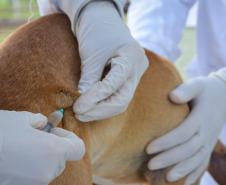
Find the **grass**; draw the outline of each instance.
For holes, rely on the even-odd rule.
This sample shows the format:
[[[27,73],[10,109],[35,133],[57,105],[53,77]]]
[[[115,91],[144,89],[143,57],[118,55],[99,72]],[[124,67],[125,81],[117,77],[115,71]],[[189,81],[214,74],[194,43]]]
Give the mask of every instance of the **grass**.
[[[18,19],[26,19],[31,16],[32,13],[29,10],[29,0],[20,0],[20,4],[17,12],[12,6],[12,5],[9,0],[0,0],[0,20]],[[33,0],[32,3],[32,7],[34,15],[34,17],[38,17],[38,8],[35,0]]]
[[[195,36],[195,29],[187,28],[184,32],[183,37],[180,43],[180,46],[182,54],[181,56],[176,63],[177,68],[178,68],[182,75],[185,80],[187,78],[185,74],[185,68],[187,64],[191,61],[195,54],[196,49],[195,45],[196,41]]]
[[[0,43],[10,34],[17,28],[14,27],[7,27],[3,28],[0,28]]]
[[[28,11],[23,11],[18,14],[12,14],[10,10],[1,10],[0,15],[0,19],[2,20],[13,19],[18,20],[22,20],[20,19],[25,20],[29,18],[27,17],[29,17],[33,14]],[[33,17],[36,18],[38,17],[38,12],[35,11]]]
[[[32,18],[33,19],[37,18],[39,16],[38,9],[36,2],[36,0],[32,0],[32,12],[29,11],[29,4],[30,0],[20,0],[19,8],[19,12],[15,12],[15,9],[13,9],[11,1],[7,0],[0,0],[0,43],[11,33],[16,30],[16,26],[9,26],[9,25],[13,25],[14,23],[12,24],[12,21],[16,23],[17,24],[21,22],[26,22],[31,15],[33,15]]]

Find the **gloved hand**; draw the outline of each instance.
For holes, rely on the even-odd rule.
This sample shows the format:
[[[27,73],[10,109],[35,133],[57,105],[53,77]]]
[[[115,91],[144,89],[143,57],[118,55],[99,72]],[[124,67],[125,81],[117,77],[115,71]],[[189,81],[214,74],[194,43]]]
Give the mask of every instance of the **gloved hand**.
[[[78,100],[74,103],[74,110],[78,119],[82,121],[88,121],[99,120],[111,117],[121,113],[126,110],[133,96],[140,79],[148,66],[148,61],[143,50],[132,37],[127,27],[121,18],[113,3],[105,1],[96,1],[86,6],[80,16],[76,25],[76,35],[78,40],[81,59],[81,79],[79,83],[79,89],[82,94]],[[102,81],[101,79],[104,69],[108,64],[112,68]]]
[[[0,111],[0,178],[0,184],[9,185],[47,185],[63,171],[67,160],[80,160],[84,154],[84,142],[72,133],[62,129],[56,128],[52,130],[51,134],[41,131],[34,128],[43,128],[47,122],[47,118],[39,114],[34,114],[26,112],[20,112]]]
[[[226,77],[225,82],[217,77],[217,75],[212,75],[208,77],[200,77],[187,82],[183,84],[173,91],[170,95],[172,101],[178,104],[183,104],[192,101],[192,110],[190,114],[180,126],[167,134],[152,142],[147,148],[147,153],[150,154],[160,153],[148,163],[149,170],[155,170],[165,168],[174,165],[172,169],[168,173],[167,178],[170,182],[179,180],[183,177],[187,176],[185,184],[190,185],[194,183],[201,176],[208,166],[211,154],[217,141],[224,124],[226,121]]]

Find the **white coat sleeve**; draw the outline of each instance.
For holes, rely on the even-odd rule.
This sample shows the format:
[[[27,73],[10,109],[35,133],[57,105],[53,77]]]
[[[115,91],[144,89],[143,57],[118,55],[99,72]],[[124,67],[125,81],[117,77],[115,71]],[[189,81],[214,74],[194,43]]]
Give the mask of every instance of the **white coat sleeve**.
[[[201,76],[206,76],[210,73],[218,70],[223,67],[226,67],[226,31],[225,33],[226,27],[226,0],[220,0],[216,1],[210,0],[200,0],[199,5],[198,17],[197,34],[197,55],[195,59],[188,67],[187,70],[188,75],[193,77],[203,75]]]
[[[79,16],[84,7],[88,4],[95,1],[95,0],[59,0],[54,0],[54,3],[59,10],[60,11],[64,13],[69,17],[72,24],[72,29],[74,32],[74,26],[77,22]],[[119,12],[122,17],[124,14],[124,13],[123,9],[126,3],[126,0],[103,0],[106,1],[113,2],[115,6]]]
[[[138,0],[133,0],[129,9],[128,16],[128,25],[130,29],[132,34],[135,38],[143,47],[152,51],[173,61],[174,61],[179,57],[180,53],[178,46],[178,44],[181,38],[183,29],[185,25],[188,13],[190,9],[194,4],[198,0]]]
[[[59,11],[54,4],[53,0],[37,0],[37,3],[39,10],[40,15],[43,16],[59,12]]]
[[[212,77],[214,75],[215,76],[222,80],[226,83],[226,67],[222,68],[217,71],[210,74]]]

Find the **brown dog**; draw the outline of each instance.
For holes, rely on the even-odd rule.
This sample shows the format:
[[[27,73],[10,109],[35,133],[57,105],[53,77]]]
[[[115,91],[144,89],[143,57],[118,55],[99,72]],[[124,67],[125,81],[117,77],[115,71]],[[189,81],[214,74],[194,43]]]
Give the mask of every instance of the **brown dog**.
[[[48,115],[61,107],[65,109],[65,115],[62,127],[74,132],[82,138],[86,144],[86,155],[82,161],[68,163],[65,172],[51,184],[54,185],[92,185],[92,176],[104,178],[118,184],[123,183],[147,183],[151,185],[166,185],[171,183],[165,182],[165,174],[167,170],[163,171],[149,172],[146,167],[147,161],[151,158],[145,152],[145,148],[149,142],[178,126],[186,116],[189,110],[187,105],[174,105],[168,99],[169,92],[182,82],[180,77],[173,65],[164,59],[150,52],[146,52],[152,66],[147,70],[141,81],[134,98],[126,112],[111,119],[89,123],[81,123],[75,119],[72,110],[72,104],[79,95],[76,88],[80,75],[80,62],[77,45],[73,35],[70,30],[70,23],[66,16],[59,14],[55,14],[40,19],[22,27],[7,39],[0,47],[0,109],[10,110],[38,112]],[[179,185],[183,185],[183,179],[179,182],[171,184]]]

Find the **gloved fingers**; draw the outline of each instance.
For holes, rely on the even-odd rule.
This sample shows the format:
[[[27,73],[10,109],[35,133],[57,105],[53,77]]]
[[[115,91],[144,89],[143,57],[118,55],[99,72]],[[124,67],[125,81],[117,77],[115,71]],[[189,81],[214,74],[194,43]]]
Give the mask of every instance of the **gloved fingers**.
[[[83,94],[89,90],[99,81],[100,81],[103,74],[104,68],[106,67],[105,65],[109,59],[108,55],[109,56],[110,55],[109,50],[111,50],[112,49],[108,47],[105,47],[101,48],[96,51],[91,51],[88,53],[92,53],[92,55],[83,59],[82,57],[81,66],[81,76],[78,87],[81,94]],[[90,46],[93,46],[93,44],[90,44]],[[84,51],[88,52],[86,48],[86,50]]]
[[[11,122],[14,122],[15,120],[15,124],[17,122],[22,123],[26,126],[30,126],[34,128],[43,128],[47,123],[48,118],[41,114],[37,114],[29,112],[24,111],[20,112],[14,111],[0,111],[1,115],[2,113],[1,117],[5,117],[7,120],[10,119],[11,119]]]
[[[45,116],[41,114],[36,114],[28,112],[20,112],[25,115],[27,122],[30,126],[36,129],[40,129],[44,127],[47,123],[48,122],[48,118]],[[18,113],[20,113],[19,111]]]
[[[195,78],[197,79],[190,80],[177,87],[177,88],[170,93],[170,99],[175,103],[181,104],[186,103],[197,97],[202,91],[203,90],[202,79],[203,78]]]
[[[76,114],[76,118],[80,120],[80,121],[87,122],[97,120],[101,120],[106,119],[113,116],[117,115],[123,112],[127,109],[129,103],[133,97],[136,87],[137,86],[133,84],[135,79],[130,78],[132,79],[127,80],[125,84],[115,93],[108,99],[102,101],[97,104],[93,109],[89,111],[84,114]]]
[[[103,71],[99,72],[93,73],[95,72],[89,73],[83,73],[82,71],[81,75],[81,79],[80,77],[78,88],[80,93],[83,94],[90,90],[97,82],[101,80],[102,72]]]
[[[57,136],[59,136],[59,143],[58,141],[59,146],[63,151],[64,154],[65,152],[65,159],[68,160],[79,160],[84,156],[85,152],[85,145],[83,141],[77,136],[73,133],[60,128],[55,128],[51,130],[51,133]]]
[[[84,114],[95,107],[100,102],[109,98],[123,86],[130,77],[132,75],[138,82],[145,71],[148,67],[149,63],[146,56],[145,57],[144,51],[136,42],[132,42],[126,45],[125,45],[120,48],[112,55],[113,57],[109,62],[111,65],[111,69],[102,81],[98,81],[90,90],[80,96],[80,98],[75,102],[74,107],[74,112],[78,115]],[[139,66],[134,66],[139,62]],[[126,92],[129,93],[131,92]]]
[[[100,104],[102,105],[97,105],[96,108],[85,114],[80,115],[76,115],[76,118],[81,121],[84,122],[89,122],[93,121],[102,120],[115,116],[126,110],[127,106],[117,105],[113,105],[108,102],[104,102]],[[103,113],[104,111],[104,115]]]
[[[209,164],[209,157],[207,160],[202,163],[202,165],[193,172],[190,174],[189,175],[186,179],[185,181],[185,185],[191,185],[195,184],[198,180],[204,173],[207,169]]]
[[[94,108],[99,102],[108,98],[116,92],[125,82],[128,78],[131,71],[132,67],[127,58],[119,56],[120,57],[113,58],[111,61],[111,69],[104,79],[103,80],[96,83],[90,90],[85,93],[81,95],[75,103],[73,109],[74,107],[74,112],[77,114],[83,114]]]
[[[182,144],[187,141],[191,138],[197,133],[199,132],[200,128],[200,126],[203,122],[203,117],[200,112],[200,106],[197,106],[193,108],[193,109],[186,119],[185,119],[181,125],[169,132],[163,136],[155,140],[149,144],[146,150],[148,154],[152,154],[164,151],[174,147],[178,145]]]
[[[57,171],[56,171],[54,176],[55,178],[61,175],[64,171],[66,167],[66,162],[62,162],[58,167]],[[51,183],[50,181],[49,183]]]
[[[200,165],[201,165],[205,162],[209,155],[209,153],[205,147],[204,147],[200,149],[200,151],[190,158],[189,158],[173,167],[169,172],[167,175],[167,179],[170,183],[171,182],[177,181],[191,173],[198,169]]]
[[[151,170],[156,170],[160,169],[165,168],[178,163],[190,157],[200,150],[200,149],[202,145],[201,139],[199,134],[196,134],[187,142],[175,147],[176,148],[171,149],[160,154],[153,158],[148,164],[148,168]]]

